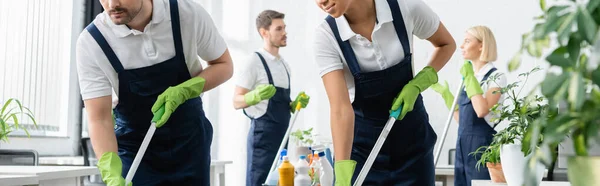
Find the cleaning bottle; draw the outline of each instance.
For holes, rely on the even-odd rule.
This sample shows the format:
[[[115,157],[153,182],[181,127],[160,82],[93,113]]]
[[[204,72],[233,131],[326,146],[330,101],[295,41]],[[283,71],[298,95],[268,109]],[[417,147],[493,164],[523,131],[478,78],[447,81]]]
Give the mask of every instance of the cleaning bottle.
[[[313,156],[313,159],[311,164],[310,165],[311,184],[313,186],[321,186],[320,181],[321,169],[320,160],[319,162],[320,157],[318,154],[318,152],[315,152]]]
[[[268,185],[273,185],[273,186],[277,185],[279,178],[279,174],[277,169],[274,169],[272,172],[271,171],[267,177],[269,179],[264,182]],[[287,156],[287,151],[288,150],[284,149],[280,152],[280,156],[278,161],[275,167],[280,167],[283,161],[283,157],[286,156]]]
[[[299,159],[295,166],[296,176],[294,180],[294,186],[311,186],[311,179],[309,175],[308,176],[309,170],[309,166],[305,155],[300,155]]]
[[[279,173],[279,186],[294,186],[294,171],[295,171],[294,167],[289,161],[288,156],[284,156],[283,159],[283,161],[281,165],[278,169]]]
[[[325,157],[325,152],[319,152],[318,155],[320,157],[319,160],[318,160],[321,167],[319,178],[319,179],[321,186],[333,186],[334,184],[334,172],[333,168],[327,158],[323,158]]]

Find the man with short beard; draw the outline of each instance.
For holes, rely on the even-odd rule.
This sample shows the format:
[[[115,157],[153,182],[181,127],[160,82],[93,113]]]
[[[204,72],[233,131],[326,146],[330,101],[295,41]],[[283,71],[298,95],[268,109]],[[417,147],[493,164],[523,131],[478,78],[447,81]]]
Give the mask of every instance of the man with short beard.
[[[257,29],[263,40],[263,47],[258,50],[239,73],[233,101],[235,109],[244,109],[244,114],[251,119],[251,126],[248,137],[246,186],[261,186],[265,181],[272,163],[278,152],[277,151],[288,127],[291,113],[295,113],[295,107],[299,102],[304,109],[309,101],[309,97],[301,91],[293,102],[290,98],[290,70],[287,64],[279,54],[279,49],[287,44],[286,26],[283,20],[285,15],[273,10],[265,10],[259,14],[256,20]]]
[[[89,131],[93,148],[99,160],[97,164],[104,182],[109,186],[125,186],[124,179],[152,121],[157,128],[133,179],[133,185],[209,185],[210,149],[213,132],[211,124],[205,116],[202,106],[201,94],[222,84],[232,76],[233,70],[232,61],[225,43],[207,12],[198,4],[190,0],[100,0],[104,10],[79,36],[76,49],[79,82],[90,125]],[[111,116],[111,95],[113,91],[120,100],[114,109],[115,121]],[[199,59],[207,61],[208,67],[203,69]]]

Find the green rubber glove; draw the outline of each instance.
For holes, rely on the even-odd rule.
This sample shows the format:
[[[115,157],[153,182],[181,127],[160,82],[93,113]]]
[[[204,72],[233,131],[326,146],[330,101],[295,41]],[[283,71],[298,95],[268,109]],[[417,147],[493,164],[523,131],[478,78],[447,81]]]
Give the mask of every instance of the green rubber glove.
[[[118,155],[114,152],[107,152],[102,155],[97,164],[103,181],[108,186],[125,186],[125,179],[121,176],[122,170],[122,164],[121,160]],[[133,185],[130,182],[129,186]]]
[[[442,98],[443,98],[448,109],[451,109],[454,98],[453,94],[451,93],[449,89],[448,83],[446,80],[443,85],[439,83],[433,84],[430,88],[434,90],[436,92],[440,94],[441,94]],[[455,110],[459,109],[457,108],[459,107],[455,107]]]
[[[258,85],[255,89],[245,94],[244,97],[245,101],[248,106],[252,106],[257,104],[261,101],[269,99],[274,96],[275,92],[276,94],[276,89],[273,85],[269,84],[261,84],[263,85]]]
[[[351,180],[354,173],[354,170],[356,165],[356,161],[352,160],[339,160],[341,161],[337,161],[334,163],[335,181],[335,186],[350,186],[351,184]]]
[[[299,93],[295,99],[291,104],[290,107],[291,113],[295,113],[296,109],[300,109],[298,108],[297,107],[298,103],[300,103],[300,108],[306,108],[307,104],[308,105],[310,98],[310,96],[306,95],[304,91],[303,91]]]
[[[481,88],[479,83],[474,74],[473,67],[470,61],[465,61],[464,65],[461,68],[460,72],[464,79],[464,84],[467,95],[469,99],[473,96],[475,95],[479,95],[483,94],[483,90]]]
[[[435,83],[437,83],[438,79],[437,73],[433,67],[427,66],[421,70],[413,79],[406,84],[396,98],[394,99],[391,110],[397,110],[402,104],[403,106],[400,116],[396,119],[400,120],[403,119],[405,115],[409,112],[413,110],[415,102],[419,94],[425,90],[430,86]]]
[[[171,115],[176,109],[180,105],[186,101],[191,98],[198,97],[202,93],[205,83],[205,79],[200,77],[194,77],[176,86],[167,88],[163,93],[159,95],[151,110],[156,115],[160,116],[160,119],[156,123],[156,127],[158,128],[165,124],[168,120]],[[165,108],[164,115],[157,112],[163,105]]]

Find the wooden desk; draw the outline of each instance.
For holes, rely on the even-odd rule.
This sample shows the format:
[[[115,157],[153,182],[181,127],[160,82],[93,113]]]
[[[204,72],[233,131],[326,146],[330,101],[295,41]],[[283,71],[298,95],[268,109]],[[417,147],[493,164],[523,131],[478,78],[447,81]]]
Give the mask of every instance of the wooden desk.
[[[0,186],[17,186],[30,185],[34,185],[38,184],[38,180],[37,176],[31,175],[0,175]]]
[[[86,176],[99,174],[99,170],[95,167],[73,166],[0,166],[0,175],[30,175],[37,176],[40,186],[82,186],[82,181],[81,177]]]

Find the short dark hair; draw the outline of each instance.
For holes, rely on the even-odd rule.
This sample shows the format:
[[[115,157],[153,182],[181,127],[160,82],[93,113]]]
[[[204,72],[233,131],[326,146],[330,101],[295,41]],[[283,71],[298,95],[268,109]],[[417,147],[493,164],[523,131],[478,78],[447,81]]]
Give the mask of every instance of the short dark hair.
[[[264,10],[264,11],[260,13],[256,19],[256,23],[257,31],[261,32],[260,31],[260,28],[264,28],[264,29],[268,30],[272,23],[272,20],[275,19],[284,19],[285,15],[282,13],[272,10]]]

